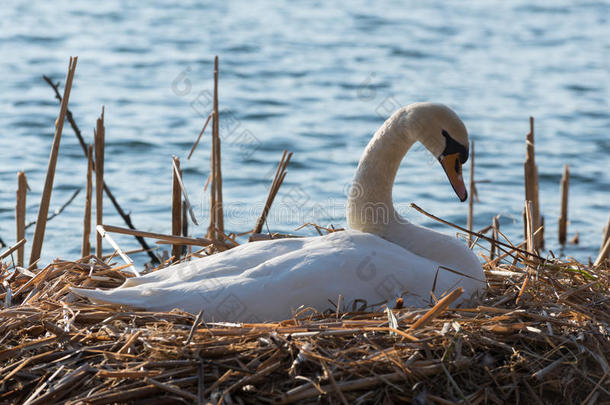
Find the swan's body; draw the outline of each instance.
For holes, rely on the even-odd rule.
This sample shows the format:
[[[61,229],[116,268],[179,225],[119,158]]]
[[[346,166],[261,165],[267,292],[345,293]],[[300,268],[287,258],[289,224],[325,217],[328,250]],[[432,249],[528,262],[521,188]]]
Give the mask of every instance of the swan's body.
[[[420,306],[430,304],[432,292],[436,297],[457,287],[465,289],[460,301],[471,298],[485,287],[485,278],[481,265],[466,245],[456,239],[410,223],[397,214],[392,205],[392,186],[400,161],[414,142],[421,141],[442,163],[460,199],[464,200],[466,196],[461,176],[461,163],[467,159],[467,132],[461,121],[450,109],[441,105],[422,103],[406,107],[393,114],[377,132],[367,147],[358,167],[348,202],[347,217],[351,230],[332,233],[326,236],[265,241],[248,243],[218,254],[176,265],[139,277],[127,280],[121,287],[107,291],[74,289],[79,294],[98,302],[107,302],[160,311],[176,308],[195,313],[203,309],[205,320],[230,321],[257,321],[286,319],[296,307],[307,306],[322,311],[341,294],[348,305],[358,299],[365,300],[367,304],[392,304],[395,298],[402,297],[405,305]]]

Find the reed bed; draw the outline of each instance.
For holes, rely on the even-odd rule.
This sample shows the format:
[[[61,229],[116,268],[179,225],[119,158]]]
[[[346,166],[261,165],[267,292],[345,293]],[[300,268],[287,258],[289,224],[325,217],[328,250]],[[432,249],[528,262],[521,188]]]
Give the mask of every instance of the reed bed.
[[[607,292],[610,285],[609,266],[588,267],[574,261],[547,260],[532,268],[531,260],[520,254],[510,262],[487,261],[485,266],[489,286],[484,297],[472,308],[401,308],[382,313],[330,306],[324,314],[306,308],[285,321],[254,324],[204,324],[200,316],[175,310],[167,313],[146,312],[112,306],[94,305],[69,293],[70,286],[109,288],[118,286],[131,275],[126,265],[108,264],[91,255],[74,262],[57,260],[38,272],[24,270],[2,273],[0,324],[0,402],[36,404],[45,403],[140,403],[154,396],[156,403],[314,403],[319,401],[335,403],[390,403],[405,402],[446,404],[461,403],[610,403],[608,354],[610,350],[610,309]]]

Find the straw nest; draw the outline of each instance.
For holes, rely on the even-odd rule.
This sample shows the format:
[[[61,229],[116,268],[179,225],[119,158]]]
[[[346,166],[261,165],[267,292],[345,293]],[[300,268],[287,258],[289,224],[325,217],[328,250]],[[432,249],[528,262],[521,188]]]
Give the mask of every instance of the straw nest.
[[[459,403],[610,403],[608,355],[610,351],[610,310],[608,295],[610,269],[606,265],[596,267],[556,260],[525,266],[522,260],[497,265],[489,261],[485,265],[490,286],[478,306],[469,309],[435,308],[403,308],[379,312],[331,310],[322,315],[306,308],[283,322],[256,324],[205,324],[195,315],[176,310],[166,313],[139,312],[123,308],[94,305],[69,293],[70,285],[105,288],[119,286],[129,275],[122,266],[114,267],[91,256],[75,262],[58,260],[38,272],[2,270],[1,298],[6,307],[0,311],[0,403],[149,403],[151,396],[158,403],[383,403],[405,402],[446,404]]]

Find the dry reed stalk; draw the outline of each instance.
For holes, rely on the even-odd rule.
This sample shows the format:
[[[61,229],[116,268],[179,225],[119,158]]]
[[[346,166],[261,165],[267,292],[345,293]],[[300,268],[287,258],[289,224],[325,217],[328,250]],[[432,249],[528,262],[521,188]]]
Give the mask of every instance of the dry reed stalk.
[[[182,206],[182,236],[184,237],[188,237],[188,226],[187,209],[188,211],[187,205],[185,201],[183,201]],[[192,251],[192,247],[189,245],[185,245],[185,254],[189,254],[190,255]]]
[[[99,226],[103,224],[103,209],[104,159],[105,138],[104,115],[104,107],[102,107],[101,115],[96,122],[96,129],[94,132],[95,156],[96,190],[96,226]],[[102,250],[103,246],[102,245],[103,236],[99,231],[96,235],[96,257],[102,257],[103,253]]]
[[[610,238],[607,238],[604,245],[603,245],[597,258],[594,263],[594,266],[599,266],[604,263],[605,259],[606,261],[610,255]]]
[[[470,178],[469,191],[470,197],[469,201],[468,210],[467,227],[469,231],[473,232],[473,211],[474,207],[475,185],[474,175],[475,157],[475,144],[474,140],[471,141],[470,164]],[[473,241],[471,232],[468,235],[468,245],[471,246]]]
[[[17,174],[18,180],[18,185],[16,195],[16,239],[19,241],[25,238],[26,203],[26,198],[28,187],[26,176],[24,171],[22,171]],[[21,245],[17,251],[17,266],[24,267],[24,256],[25,246]]]
[[[559,243],[563,245],[566,241],[567,229],[567,221],[568,199],[568,195],[570,178],[569,165],[565,165],[560,185],[561,205],[558,230],[558,237]]]
[[[532,229],[537,230],[540,226],[540,214],[538,176],[538,168],[535,161],[535,151],[534,128],[534,118],[530,116],[530,131],[526,137],[526,158],[524,164],[525,194],[525,199],[532,202]],[[534,240],[534,249],[538,250],[543,246],[543,235],[541,235]]]
[[[190,203],[186,189],[183,183],[181,174],[180,169],[176,166],[176,162],[172,161],[174,172],[174,177],[178,183],[182,192],[186,206],[185,211],[189,212],[191,219],[195,225],[198,225],[198,221],[196,219],[192,205]],[[131,228],[134,229],[136,228]]]
[[[208,116],[196,140],[191,149],[187,158],[189,161],[191,157],[199,143],[202,136],[205,131],[210,120],[214,114],[213,110]]]
[[[108,225],[103,225],[103,229],[107,232],[116,233],[135,236],[135,235],[148,238],[153,238],[175,244],[191,245],[198,246],[208,246],[213,242],[204,238],[192,238],[175,235],[168,235],[150,232],[136,230]]]
[[[535,252],[533,232],[534,223],[533,214],[533,205],[532,201],[526,200],[525,202],[525,206],[524,210],[525,214],[525,222],[524,227],[526,231],[525,237],[526,243],[526,248],[528,252],[533,253]]]
[[[83,236],[81,252],[81,256],[84,257],[90,255],[91,251],[90,235],[91,231],[92,198],[93,186],[92,178],[93,166],[93,147],[91,144],[88,148],[88,162],[86,180],[86,187],[85,206],[83,224]]]
[[[274,199],[280,188],[286,175],[286,168],[289,163],[293,153],[292,152],[288,153],[287,150],[284,150],[276,171],[264,208],[253,230],[253,234],[260,234]]]
[[[497,251],[496,240],[498,240],[500,231],[499,216],[497,215],[493,217],[492,224],[492,240],[490,246],[490,259],[492,260],[496,257]]]
[[[105,229],[107,227],[103,225],[97,225],[96,228],[98,234],[103,238],[107,239],[110,244],[115,250],[127,265],[134,274],[139,277],[140,273],[137,270],[133,264],[133,260],[127,256],[116,242],[109,236]],[[97,258],[102,256],[99,256],[96,254]]]
[[[130,214],[126,213],[122,208],[106,183],[105,181],[103,187],[108,197],[118,213],[124,221],[127,226],[133,229],[136,229],[131,220]],[[88,147],[81,133],[81,132],[74,119],[70,109],[67,109],[66,118],[70,124],[77,139],[78,140],[84,155],[86,159],[88,155]],[[136,237],[136,239],[141,245],[143,250],[147,252],[153,263],[161,263],[153,251],[147,244],[144,239],[140,237]],[[58,101],[61,103],[63,99],[58,90],[58,85],[54,84],[48,76],[43,75],[43,78],[53,90]],[[95,171],[95,161],[93,167]]]
[[[599,253],[598,256],[602,256],[602,253],[604,249],[604,247],[606,243],[610,238],[610,218],[609,216],[608,222],[604,228],[602,235],[602,240]],[[607,254],[606,257],[610,257]]]
[[[172,234],[176,236],[180,236],[182,231],[182,204],[180,183],[177,177],[180,175],[180,162],[179,157],[173,156],[173,165],[178,169],[178,173],[174,170],[172,170],[173,177],[172,198]],[[179,259],[183,250],[183,245],[174,244],[172,247],[172,255],[177,260]]]
[[[218,97],[219,65],[218,55],[215,58],[214,81],[214,129],[216,142],[215,145],[215,157],[214,161],[215,165],[215,174],[214,179],[216,183],[216,207],[215,228],[224,233],[223,197],[222,190],[221,157],[221,144],[219,131],[219,122],[220,118],[219,114]]]
[[[216,231],[217,229],[224,232],[224,224],[222,190],[221,157],[221,152],[219,130],[218,88],[218,57],[216,55],[214,65],[214,83],[213,106],[212,129],[212,140],[211,157],[210,161],[211,169],[210,221],[206,237],[218,243],[220,238]]]
[[[408,331],[412,331],[423,327],[432,321],[446,310],[449,306],[452,303],[463,294],[464,291],[462,287],[457,288],[436,303],[436,305],[427,312],[419,319],[409,327]]]
[[[59,150],[62,132],[73,79],[78,57],[70,57],[69,66],[62,100],[58,117],[56,121],[54,137],[49,159],[44,188],[42,194],[36,227],[32,244],[32,248],[30,256],[30,265],[40,259],[46,226],[47,218],[53,185],[55,172]]]

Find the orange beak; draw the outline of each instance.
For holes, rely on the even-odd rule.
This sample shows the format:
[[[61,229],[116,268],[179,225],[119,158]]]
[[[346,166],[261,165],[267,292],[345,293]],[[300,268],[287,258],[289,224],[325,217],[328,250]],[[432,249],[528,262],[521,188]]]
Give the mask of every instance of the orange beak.
[[[462,173],[462,165],[459,158],[459,153],[456,153],[444,156],[439,159],[442,166],[453,188],[459,199],[463,202],[468,198],[468,194],[463,180]]]

